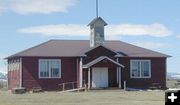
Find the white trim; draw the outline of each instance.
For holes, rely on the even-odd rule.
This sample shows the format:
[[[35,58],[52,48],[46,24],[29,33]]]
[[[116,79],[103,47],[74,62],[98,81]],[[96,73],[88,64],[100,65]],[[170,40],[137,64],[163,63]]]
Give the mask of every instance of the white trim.
[[[7,87],[9,90],[9,74],[10,70],[8,69],[10,69],[9,65],[10,67],[9,63],[9,59],[6,61],[8,62],[7,71]]]
[[[106,59],[119,66],[124,68],[124,65],[121,64],[117,62],[106,56],[101,56],[96,59],[83,66],[83,68],[88,68],[101,61],[105,59]]]
[[[117,70],[117,78],[116,76],[117,80],[117,85],[119,82],[119,73],[118,66],[116,72]],[[117,59],[118,64],[119,62],[118,57]]]
[[[23,71],[22,73],[22,58],[20,58],[19,67],[20,65],[19,69],[20,67],[20,85],[19,83],[20,86],[18,87],[22,88],[22,77],[23,79],[22,75]]]
[[[167,59],[165,59],[165,85],[167,88]]]
[[[124,89],[126,92],[126,85],[127,85],[126,81],[124,81]]]
[[[130,78],[151,78],[151,60],[147,59],[149,60],[145,59],[141,60],[142,59],[137,60],[139,59],[132,59],[134,60],[130,60]],[[140,67],[140,76],[138,77],[133,77],[132,74],[132,61],[136,61],[140,62],[144,61],[148,61],[149,65],[149,76],[142,76],[141,73],[141,66]],[[141,62],[140,64],[141,65]]]
[[[120,66],[118,72],[119,70],[119,82],[118,80],[119,84],[119,88],[121,88],[121,69]]]
[[[79,59],[77,57],[76,61],[76,63],[77,69],[76,67],[77,71],[77,87],[79,87]]]
[[[79,69],[80,67],[79,72],[79,87],[81,88],[83,84],[83,75],[82,72],[83,74],[82,69],[83,69],[82,66],[83,64],[82,57],[80,58]]]
[[[62,72],[61,68],[62,64],[61,66],[61,59],[45,59],[41,58],[43,59],[39,59],[38,64],[38,70],[39,74],[38,75],[39,79],[57,79],[61,78],[61,70]],[[50,62],[53,61],[59,61],[59,76],[57,77],[51,77],[50,74],[51,74],[50,65],[49,68],[49,77],[41,77],[40,74],[40,63],[42,60],[46,60]]]
[[[91,82],[90,77],[90,68],[88,68],[88,89],[90,89],[90,82],[91,84],[90,80]]]

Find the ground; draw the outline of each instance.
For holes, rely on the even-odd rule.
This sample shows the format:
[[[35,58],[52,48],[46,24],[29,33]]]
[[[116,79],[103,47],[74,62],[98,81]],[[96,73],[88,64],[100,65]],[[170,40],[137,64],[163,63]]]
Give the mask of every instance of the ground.
[[[87,92],[75,92],[65,93],[53,92],[33,93],[20,94],[20,95],[15,94],[11,94],[10,91],[6,91],[6,89],[0,89],[0,105],[164,105],[165,101],[165,92],[163,91],[134,91],[114,90],[99,90]],[[170,80],[172,81],[167,81],[167,85],[169,88],[173,88],[176,87],[177,81],[175,80]]]
[[[178,86],[178,81],[180,80],[168,80],[167,83],[167,87],[170,88],[180,88],[180,86]]]
[[[164,105],[165,96],[163,91],[146,91],[132,92],[120,90],[95,90],[97,91],[83,92],[78,92],[62,93],[54,92],[34,93],[28,93],[19,95],[15,94],[11,94],[10,92],[6,91],[0,91],[0,105]]]

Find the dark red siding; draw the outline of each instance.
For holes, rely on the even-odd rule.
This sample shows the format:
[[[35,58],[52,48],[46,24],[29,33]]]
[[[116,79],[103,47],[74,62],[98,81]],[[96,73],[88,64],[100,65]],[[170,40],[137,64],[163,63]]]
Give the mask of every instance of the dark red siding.
[[[23,87],[24,87],[28,90],[32,89],[34,87],[40,87],[44,90],[57,90],[59,89],[58,84],[64,83],[67,82],[72,82],[77,81],[77,67],[76,58],[47,58],[50,59],[61,59],[61,78],[55,79],[40,79],[38,76],[39,73],[38,68],[38,60],[44,58],[29,57],[25,57],[27,58],[23,58]],[[46,57],[45,59],[47,59]]]
[[[58,84],[69,82],[75,82],[79,81],[79,63],[80,59],[75,58],[71,57],[52,57],[54,58],[48,57],[23,57],[22,60],[22,86],[26,88],[28,90],[32,89],[34,87],[40,87],[45,90],[57,90],[59,89]],[[122,79],[121,81],[123,87],[123,82],[126,81],[127,85],[127,87],[134,88],[147,88],[151,87],[153,83],[159,84],[162,88],[166,88],[166,58],[134,58],[123,57],[119,58],[119,63],[125,66],[125,68],[121,68],[122,71],[121,76],[122,74]],[[61,59],[61,78],[57,79],[41,79],[38,77],[39,73],[38,68],[38,60],[41,59]],[[151,60],[151,78],[130,78],[130,60],[134,60],[133,59],[139,60],[143,59],[144,60]],[[86,53],[87,56],[83,58],[83,64],[86,64],[97,58],[101,56],[106,56],[114,60],[116,60],[117,59],[113,56],[117,55],[112,51],[107,49],[100,46]],[[92,66],[93,67],[108,67],[109,73],[109,86],[113,86],[117,85],[116,82],[117,77],[116,73],[116,69],[117,65],[107,60],[104,60]],[[20,81],[20,74],[19,70],[15,70],[13,71],[8,71],[8,81],[9,89],[16,87],[19,87]],[[83,69],[83,81],[84,79],[87,84],[88,76],[87,69]],[[92,74],[91,77],[92,79]]]
[[[122,70],[122,74],[121,72],[122,77],[121,84],[123,87],[123,82],[126,81],[127,85],[127,87],[136,88],[147,88],[152,87],[154,83],[157,84],[159,84],[162,88],[166,88],[166,58],[139,58],[141,57],[137,58],[122,57],[120,58],[119,59],[119,63],[125,66],[125,68],[121,68]],[[132,59],[141,60],[151,60],[151,78],[130,78],[130,60]],[[103,46],[101,46],[97,48],[90,51],[91,52],[86,53],[87,55],[87,57],[85,59],[85,64],[101,56],[107,56],[112,59],[116,60],[116,58],[114,58],[114,52],[112,52],[112,51],[102,47]],[[107,61],[103,61],[94,65],[93,67],[108,67],[110,72],[110,70],[111,68],[116,69],[114,68],[118,67],[111,62]],[[85,76],[87,76],[87,72],[86,71]],[[113,78],[111,75],[112,78],[109,79],[113,79]],[[116,74],[115,77],[113,77],[116,78]],[[87,78],[84,79],[87,80]]]
[[[123,81],[126,81],[127,85],[127,87],[136,88],[147,88],[152,87],[154,83],[159,84],[162,88],[166,88],[166,58],[120,58],[120,63],[124,65],[126,67],[122,69],[122,84],[123,86]],[[130,60],[133,59],[139,60],[140,59],[151,60],[151,78],[130,78]]]
[[[18,88],[20,85],[20,67],[19,69],[15,69],[14,66],[12,69],[11,67],[11,71],[9,67],[8,69],[8,89]],[[10,61],[11,62],[18,59],[19,58],[16,58],[12,59],[8,59],[8,66]]]
[[[16,88],[20,86],[20,70],[15,70],[11,71],[8,71],[8,89]]]
[[[108,82],[109,80],[108,84],[109,82],[109,87],[117,87],[118,86],[117,81],[117,73],[116,68],[109,68],[108,71]]]

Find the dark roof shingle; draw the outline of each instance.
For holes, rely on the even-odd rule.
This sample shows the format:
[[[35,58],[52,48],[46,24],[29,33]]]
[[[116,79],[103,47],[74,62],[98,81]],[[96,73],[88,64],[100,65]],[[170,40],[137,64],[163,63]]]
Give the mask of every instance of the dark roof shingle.
[[[6,58],[8,59],[14,57],[73,57],[82,56],[82,54],[90,49],[89,40],[51,40],[36,46],[23,51],[8,57]],[[121,52],[129,57],[171,57],[168,55],[164,54],[147,49],[136,46],[120,41],[105,41],[105,42],[104,46],[113,50],[117,52]]]

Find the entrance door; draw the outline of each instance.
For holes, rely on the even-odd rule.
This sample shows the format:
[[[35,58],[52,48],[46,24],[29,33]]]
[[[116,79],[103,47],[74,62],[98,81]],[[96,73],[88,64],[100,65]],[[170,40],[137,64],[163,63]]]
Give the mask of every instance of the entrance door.
[[[104,88],[108,87],[108,68],[92,68],[92,88]]]

